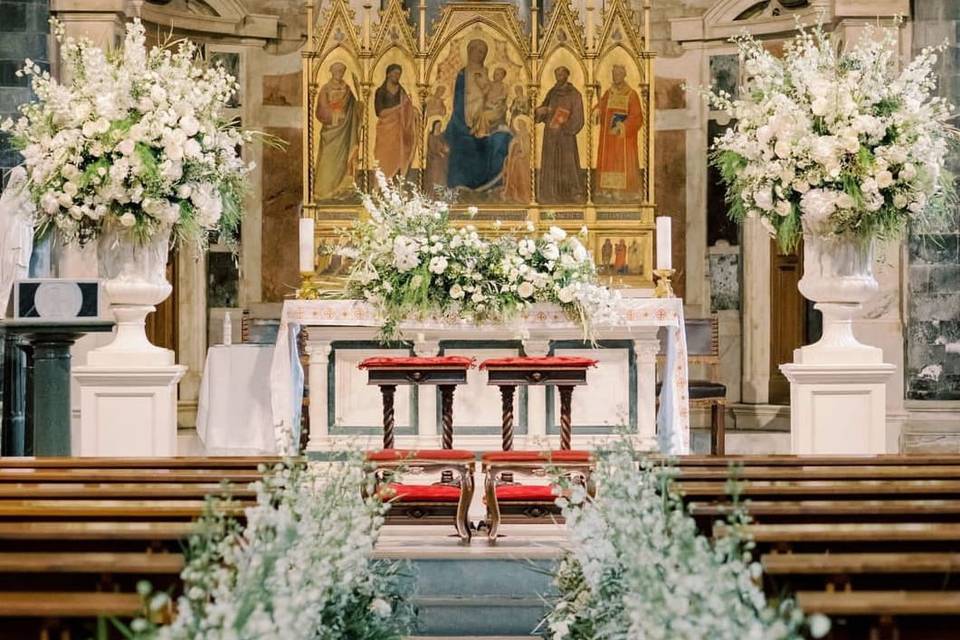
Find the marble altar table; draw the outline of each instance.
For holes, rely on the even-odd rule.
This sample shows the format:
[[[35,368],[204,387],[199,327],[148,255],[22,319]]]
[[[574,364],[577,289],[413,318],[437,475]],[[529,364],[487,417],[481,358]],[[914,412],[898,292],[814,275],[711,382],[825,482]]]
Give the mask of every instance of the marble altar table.
[[[480,359],[517,355],[587,355],[601,362],[588,376],[588,384],[574,401],[573,447],[588,447],[613,437],[621,424],[634,433],[638,447],[674,454],[689,453],[689,414],[687,392],[687,360],[682,304],[680,298],[631,298],[622,300],[622,321],[615,326],[595,326],[597,344],[584,343],[581,327],[569,319],[557,305],[535,305],[518,318],[501,324],[449,323],[427,319],[401,324],[402,343],[382,344],[377,341],[380,323],[375,307],[356,300],[286,300],[270,373],[271,401],[277,453],[289,452],[298,440],[304,377],[296,347],[299,330],[307,329],[310,436],[308,452],[376,447],[381,440],[378,391],[368,386],[357,364],[364,358],[377,355],[471,355]],[[487,386],[483,372],[472,371],[467,384],[458,390],[454,410],[454,447],[493,451],[500,446],[500,400],[496,390]],[[519,419],[515,429],[516,449],[559,446],[558,399],[552,389],[534,386],[517,394],[515,412]],[[415,448],[439,447],[439,405],[434,388],[412,387],[409,394],[396,394],[397,446]],[[662,391],[657,413],[656,368],[660,329],[666,332]]]

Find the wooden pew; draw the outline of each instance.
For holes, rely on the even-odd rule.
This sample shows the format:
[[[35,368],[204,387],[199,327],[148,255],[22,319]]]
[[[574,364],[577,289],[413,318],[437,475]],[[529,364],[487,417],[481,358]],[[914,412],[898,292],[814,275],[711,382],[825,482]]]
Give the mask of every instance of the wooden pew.
[[[131,616],[138,613],[143,603],[135,588],[138,580],[147,579],[176,596],[184,558],[181,551],[183,542],[195,529],[194,520],[205,511],[207,495],[229,496],[233,502],[220,507],[237,516],[256,495],[250,484],[261,478],[263,465],[272,466],[278,458],[71,459],[67,458],[0,459],[0,640],[45,637],[90,637],[89,619],[106,615]]]
[[[960,588],[956,575],[960,566],[960,456],[804,457],[748,456],[719,458],[687,457],[678,461],[679,471],[674,482],[695,518],[717,536],[730,535],[729,525],[713,523],[732,511],[728,492],[731,473],[735,476],[739,495],[753,522],[741,531],[753,540],[764,571],[764,585],[770,595],[795,594],[805,612],[820,612],[833,617],[834,639],[946,638],[960,616]]]

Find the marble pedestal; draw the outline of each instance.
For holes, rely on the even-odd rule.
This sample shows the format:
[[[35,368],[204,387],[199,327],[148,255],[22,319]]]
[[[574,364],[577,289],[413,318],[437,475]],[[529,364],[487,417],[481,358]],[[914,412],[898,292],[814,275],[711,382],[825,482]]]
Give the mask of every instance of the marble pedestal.
[[[177,384],[188,368],[181,365],[142,367],[97,366],[88,365],[74,368],[73,375],[80,389],[81,408],[79,446],[73,451],[76,456],[127,456],[132,457],[173,456],[177,454]]]
[[[896,369],[895,365],[883,363],[879,352],[853,363],[821,362],[800,350],[795,351],[794,363],[780,365],[780,369],[791,384],[791,453],[798,455],[813,454],[871,454],[896,453],[887,449],[886,426],[886,382]]]

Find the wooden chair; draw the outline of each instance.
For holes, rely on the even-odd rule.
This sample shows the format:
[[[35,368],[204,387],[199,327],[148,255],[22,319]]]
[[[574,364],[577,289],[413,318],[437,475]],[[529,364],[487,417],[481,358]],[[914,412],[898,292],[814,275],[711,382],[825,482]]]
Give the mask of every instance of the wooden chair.
[[[725,413],[726,391],[725,385],[719,382],[719,325],[716,317],[700,319],[685,319],[685,328],[688,359],[688,363],[708,365],[709,371],[708,379],[689,379],[688,384],[688,397],[691,406],[709,406],[711,411],[710,446],[710,453],[714,455],[725,455]],[[662,381],[656,385],[656,393],[659,398],[662,385]]]

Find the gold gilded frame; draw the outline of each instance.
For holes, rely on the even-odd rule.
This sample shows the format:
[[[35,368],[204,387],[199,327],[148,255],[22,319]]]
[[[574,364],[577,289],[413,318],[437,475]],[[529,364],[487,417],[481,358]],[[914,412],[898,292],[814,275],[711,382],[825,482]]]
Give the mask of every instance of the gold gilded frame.
[[[371,103],[386,63],[395,61],[404,68],[402,83],[420,115],[419,147],[412,157],[412,168],[423,183],[426,163],[426,106],[443,63],[450,60],[452,47],[478,34],[496,41],[500,49],[508,51],[517,78],[523,78],[531,111],[542,101],[556,65],[577,65],[570,78],[583,97],[585,124],[577,138],[581,167],[586,167],[584,201],[549,205],[537,201],[537,174],[542,138],[540,125],[531,131],[530,175],[532,196],[530,203],[468,202],[452,204],[453,219],[466,219],[465,208],[476,203],[481,213],[472,221],[483,233],[494,234],[496,220],[509,227],[531,221],[541,228],[554,224],[575,232],[584,224],[591,230],[588,245],[599,261],[602,243],[611,238],[642,247],[640,262],[632,255],[629,263],[600,274],[604,281],[615,286],[653,288],[654,185],[654,54],[649,50],[650,0],[645,0],[640,17],[629,7],[629,0],[608,0],[602,11],[587,3],[584,25],[568,0],[557,2],[541,31],[536,7],[532,8],[529,32],[520,21],[514,4],[504,2],[449,2],[428,32],[425,1],[419,2],[419,29],[412,27],[400,0],[390,0],[374,22],[372,6],[366,3],[359,21],[347,0],[328,0],[319,12],[311,2],[306,3],[308,39],[303,52],[303,215],[315,218],[316,245],[336,245],[338,230],[363,214],[358,199],[315,202],[314,195],[319,127],[313,113],[322,79],[335,60],[345,64],[360,114],[355,180],[360,191],[368,190],[374,165],[371,129],[376,123]],[[594,112],[607,86],[614,63],[628,68],[628,81],[639,96],[644,123],[637,140],[641,182],[639,195],[629,201],[600,202],[594,184],[600,134]],[[312,282],[340,281],[342,270],[312,275]]]

